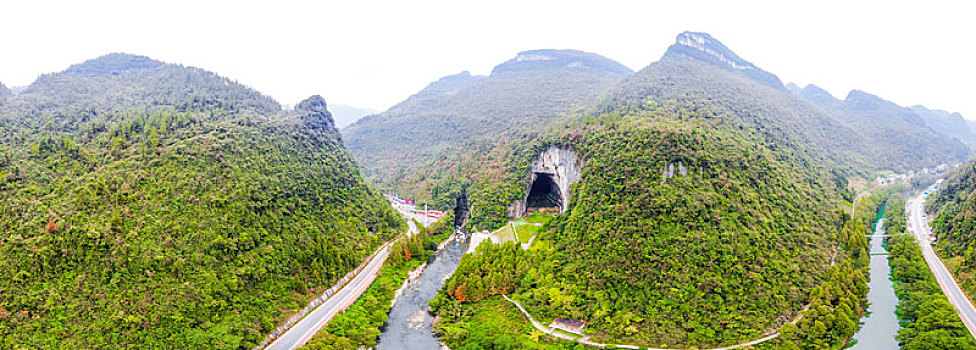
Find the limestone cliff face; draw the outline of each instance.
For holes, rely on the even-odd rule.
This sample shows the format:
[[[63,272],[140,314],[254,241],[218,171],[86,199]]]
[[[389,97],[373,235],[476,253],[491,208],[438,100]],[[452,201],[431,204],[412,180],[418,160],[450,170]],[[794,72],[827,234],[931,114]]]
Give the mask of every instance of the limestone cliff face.
[[[675,57],[683,57],[699,61],[742,74],[752,79],[777,89],[786,89],[779,78],[773,74],[759,68],[750,62],[743,59],[736,54],[723,44],[706,33],[694,32],[685,32],[678,35],[675,43],[666,52],[664,58]]]
[[[466,192],[466,188],[462,188],[462,192],[455,200],[456,204],[454,210],[454,227],[457,229],[463,230],[471,216],[470,211],[470,206]]]
[[[529,187],[536,181],[541,174],[548,174],[558,187],[560,196],[559,201],[560,210],[564,213],[567,209],[569,204],[570,192],[572,184],[579,180],[581,176],[582,161],[572,151],[567,149],[552,146],[541,153],[539,157],[533,165],[531,169]],[[525,214],[526,210],[526,204],[529,194],[528,187],[526,193],[522,200],[513,204],[509,209],[509,214],[514,217],[519,217]]]

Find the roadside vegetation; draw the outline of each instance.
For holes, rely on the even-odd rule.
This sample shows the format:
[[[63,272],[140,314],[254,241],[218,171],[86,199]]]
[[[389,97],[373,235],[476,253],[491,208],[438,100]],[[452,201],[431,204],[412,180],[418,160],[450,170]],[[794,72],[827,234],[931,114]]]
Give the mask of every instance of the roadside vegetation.
[[[969,295],[976,295],[976,236],[976,201],[973,197],[976,193],[976,162],[970,162],[960,165],[945,182],[942,187],[929,197],[926,207],[927,211],[935,213],[931,223],[933,234],[939,239],[932,244],[962,288]]]
[[[899,343],[904,350],[929,349],[976,349],[976,341],[972,337],[934,278],[922,255],[921,249],[913,236],[906,232],[907,217],[905,211],[905,200],[901,195],[895,194],[888,199],[888,209],[885,214],[886,232],[892,236],[887,239],[887,245],[895,291],[899,299],[897,311],[902,327],[897,336]]]
[[[417,222],[421,232],[410,237],[402,239],[393,245],[391,254],[380,270],[376,279],[364,293],[350,308],[335,316],[320,332],[301,348],[309,350],[352,350],[375,345],[389,316],[392,301],[395,295],[395,291],[401,287],[411,271],[415,269],[435,255],[437,245],[447,239],[453,231],[451,227],[452,217],[446,217],[425,228]]]

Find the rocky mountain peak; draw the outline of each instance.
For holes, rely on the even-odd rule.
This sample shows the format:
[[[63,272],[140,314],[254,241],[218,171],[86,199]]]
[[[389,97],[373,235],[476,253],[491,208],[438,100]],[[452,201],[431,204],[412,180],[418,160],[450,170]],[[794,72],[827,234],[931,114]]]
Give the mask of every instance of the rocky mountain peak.
[[[327,110],[327,104],[324,98],[319,95],[314,95],[299,103],[294,109],[299,112],[302,118],[318,126],[322,126],[326,128],[335,128],[335,123],[331,113]]]
[[[695,60],[743,74],[759,82],[778,89],[784,89],[782,82],[774,75],[759,68],[750,62],[743,59],[719,41],[706,33],[686,31],[678,35],[675,44],[669,47],[664,56],[665,58],[672,57],[681,57]]]
[[[676,41],[675,46],[688,48],[709,56],[723,63],[730,68],[742,70],[756,68],[754,64],[743,59],[733,52],[723,44],[706,33],[692,32],[685,32],[678,35]]]

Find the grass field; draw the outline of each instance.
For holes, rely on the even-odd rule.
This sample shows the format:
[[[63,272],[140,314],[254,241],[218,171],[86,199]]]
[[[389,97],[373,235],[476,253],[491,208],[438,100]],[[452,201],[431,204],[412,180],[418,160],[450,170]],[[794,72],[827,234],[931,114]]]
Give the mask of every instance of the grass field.
[[[515,306],[497,295],[475,304],[466,304],[462,306],[469,309],[467,315],[458,326],[456,326],[441,338],[453,349],[526,349],[549,350],[587,349],[583,345],[551,337],[535,329]]]
[[[520,243],[528,243],[531,238],[536,235],[541,228],[542,227],[530,224],[525,224],[521,225],[517,225],[516,229]]]
[[[513,232],[511,223],[506,223],[503,227],[491,233],[496,235],[500,238],[502,242],[505,242],[515,240],[515,232]]]
[[[511,240],[515,240],[517,234],[518,242],[523,243],[528,243],[532,237],[536,235],[543,225],[551,220],[554,216],[538,213],[535,213],[525,218],[513,221],[500,228],[492,233],[496,235],[504,242]],[[513,232],[513,225],[515,230]]]

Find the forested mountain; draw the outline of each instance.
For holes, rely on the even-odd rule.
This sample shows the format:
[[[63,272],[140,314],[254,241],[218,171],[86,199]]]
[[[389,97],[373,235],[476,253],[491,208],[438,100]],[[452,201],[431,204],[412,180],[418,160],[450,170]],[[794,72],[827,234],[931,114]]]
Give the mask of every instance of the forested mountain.
[[[853,132],[808,103],[792,96],[782,85],[710,37],[696,33],[684,33],[663,58],[624,80],[581,117],[554,122],[551,127],[518,135],[479,160],[483,168],[492,168],[492,158],[503,158],[506,165],[496,178],[513,183],[476,182],[470,189],[476,224],[492,224],[491,220],[477,220],[477,216],[504,213],[504,204],[523,197],[530,163],[544,148],[554,145],[576,152],[584,164],[580,181],[572,189],[569,209],[547,225],[528,253],[506,246],[484,248],[478,255],[465,258],[436,303],[446,315],[440,328],[449,344],[460,346],[469,342],[504,344],[520,340],[478,337],[480,326],[456,309],[477,307],[477,302],[505,292],[520,300],[534,316],[547,320],[564,316],[587,321],[589,332],[598,341],[661,347],[709,347],[756,339],[794,319],[808,303],[814,307],[780,344],[806,348],[840,346],[850,337],[863,310],[866,225],[854,225],[840,209],[847,178],[837,166],[869,162],[857,150]]]
[[[277,102],[255,91],[201,69],[165,64],[138,56],[115,54],[96,59],[39,79],[0,111],[0,348],[207,348],[240,349],[253,347],[287,315],[356,266],[381,243],[398,233],[404,224],[388,204],[363,179],[351,154],[345,149],[322,97],[310,97],[289,114],[279,113]]]
[[[878,168],[902,172],[936,166],[943,163],[955,163],[966,159],[971,154],[968,148],[963,142],[969,132],[967,127],[952,132],[951,128],[967,125],[960,123],[963,119],[956,120],[937,112],[929,111],[923,107],[913,108],[906,108],[859,90],[852,90],[844,100],[839,100],[815,85],[809,85],[801,89],[791,89],[799,96],[829,113],[832,117],[855,132],[864,154],[869,156]],[[924,112],[924,118],[918,111]]]
[[[35,115],[44,111],[61,110],[82,110],[86,109],[107,110],[161,106],[171,106],[178,110],[197,110],[201,111],[224,110],[231,112],[249,110],[264,115],[276,113],[280,110],[279,104],[272,99],[229,79],[198,68],[165,63],[142,56],[114,53],[74,65],[62,72],[43,75],[21,92],[15,100],[14,105],[20,108],[20,113]]]
[[[678,106],[695,111],[697,117],[714,119],[719,122],[745,128],[747,132],[756,134],[770,144],[799,148],[820,159],[830,159],[833,165],[855,170],[872,162],[861,150],[860,143],[854,132],[817,108],[792,96],[779,82],[778,78],[753,66],[749,69],[731,69],[719,59],[706,59],[712,54],[722,57],[739,57],[729,51],[724,54],[708,49],[712,47],[726,47],[707,35],[695,36],[708,38],[707,45],[690,46],[679,49],[674,46],[685,46],[687,36],[701,33],[682,33],[676,42],[658,62],[654,62],[615,87],[602,103],[601,110],[608,111],[638,107],[648,99],[661,106]],[[696,55],[686,53],[699,48],[703,53]]]
[[[406,100],[384,112],[364,118],[342,131],[348,146],[364,168],[367,176],[381,186],[415,194],[426,190],[419,187],[432,176],[438,178],[455,171],[463,162],[464,154],[480,147],[489,139],[497,139],[512,131],[525,128],[536,129],[558,118],[563,114],[586,106],[607,89],[632,72],[625,66],[598,55],[572,50],[533,50],[519,53],[516,57],[497,66],[489,76],[473,76],[466,72],[442,78]]]
[[[974,134],[966,120],[958,113],[951,113],[941,110],[932,110],[920,105],[916,105],[909,108],[920,117],[921,117],[926,126],[939,133],[953,137],[972,147],[976,147],[976,134]]]

